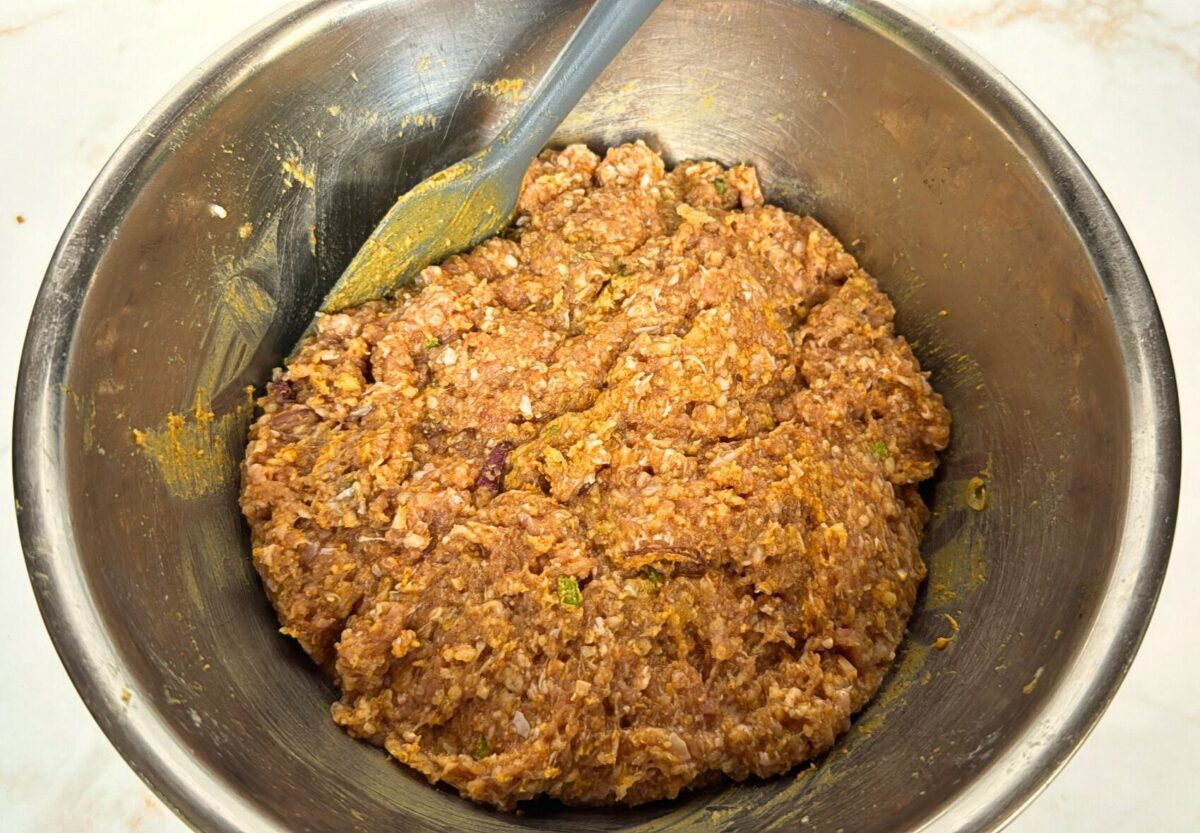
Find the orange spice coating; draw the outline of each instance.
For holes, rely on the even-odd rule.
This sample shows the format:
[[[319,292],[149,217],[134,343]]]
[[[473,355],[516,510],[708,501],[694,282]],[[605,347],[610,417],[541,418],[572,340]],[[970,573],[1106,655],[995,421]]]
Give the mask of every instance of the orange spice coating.
[[[253,530],[253,558],[285,628],[333,676],[343,693],[332,714],[348,731],[471,799],[503,807],[543,794],[574,804],[651,802],[719,777],[770,776],[827,749],[874,692],[894,657],[925,570],[917,551],[926,512],[915,486],[932,475],[949,435],[949,415],[892,323],[893,305],[822,225],[765,204],[753,168],[696,161],[667,172],[659,156],[640,143],[611,148],[602,159],[581,145],[543,154],[527,174],[513,229],[424,272],[413,290],[320,319],[318,331],[267,388],[243,464],[242,506]]]

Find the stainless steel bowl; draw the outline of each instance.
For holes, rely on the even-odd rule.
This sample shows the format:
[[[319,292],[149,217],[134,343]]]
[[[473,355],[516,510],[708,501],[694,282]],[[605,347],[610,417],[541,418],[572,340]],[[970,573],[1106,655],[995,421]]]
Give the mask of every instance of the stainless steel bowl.
[[[1178,493],[1180,435],[1175,387],[1163,329],[1137,255],[1102,192],[1062,138],[1001,76],[908,15],[880,2],[674,0],[661,8],[560,132],[601,146],[641,136],[675,160],[699,157],[756,162],[774,200],[816,215],[841,236],[898,301],[900,322],[955,414],[954,443],[931,493],[935,514],[925,543],[931,574],[896,671],[847,736],[812,772],[715,789],[638,810],[574,811],[543,805],[518,816],[494,814],[430,786],[336,729],[326,711],[333,691],[277,628],[247,557],[247,537],[235,503],[236,466],[248,413],[244,386],[262,384],[371,226],[402,188],[482,146],[515,106],[499,78],[535,80],[586,7],[579,0],[478,3],[465,0],[361,0],[297,5],[256,29],[172,93],[121,147],[79,207],[50,266],[29,331],[19,387],[14,449],[21,530],[30,573],[50,632],[85,702],[129,763],[189,822],[206,831],[668,830],[993,830],[1020,809],[1070,756],[1109,702],[1141,639],[1165,570]],[[962,627],[943,651],[928,646],[953,631],[947,613]]]

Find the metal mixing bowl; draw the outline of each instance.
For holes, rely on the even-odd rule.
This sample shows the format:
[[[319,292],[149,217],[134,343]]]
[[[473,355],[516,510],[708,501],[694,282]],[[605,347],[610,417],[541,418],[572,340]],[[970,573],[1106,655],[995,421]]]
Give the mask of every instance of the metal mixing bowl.
[[[1166,566],[1179,482],[1179,418],[1169,353],[1154,301],[1129,240],[1099,188],[1062,138],[1002,77],[904,13],[877,2],[669,0],[562,128],[560,139],[607,145],[641,136],[673,161],[699,157],[755,162],[773,200],[816,215],[841,237],[894,296],[905,332],[955,414],[954,443],[929,494],[935,511],[924,548],[931,572],[896,670],[844,740],[810,772],[714,789],[645,808],[583,811],[536,805],[524,815],[498,815],[429,785],[336,728],[327,713],[334,691],[278,628],[249,562],[247,535],[235,502],[248,385],[262,384],[377,218],[404,187],[479,148],[513,110],[511,85],[485,86],[498,78],[536,80],[587,5],[577,0],[362,0],[297,5],[254,31],[171,94],[119,149],[83,202],[50,266],[29,332],[20,379],[14,451],[21,532],[33,582],[50,632],[81,695],[123,756],[183,816],[202,831],[738,830],[993,830],[1034,796],[1088,733],[1124,675],[1147,623]],[[943,651],[929,645],[952,630],[948,613],[962,628]]]

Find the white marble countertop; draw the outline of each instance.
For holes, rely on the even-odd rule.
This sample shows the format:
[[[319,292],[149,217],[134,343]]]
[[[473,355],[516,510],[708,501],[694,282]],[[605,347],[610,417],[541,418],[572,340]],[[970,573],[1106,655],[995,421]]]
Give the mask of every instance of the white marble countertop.
[[[1185,435],[1182,510],[1170,571],[1155,616],[1132,671],[1096,731],[1069,766],[1010,829],[1019,832],[1200,831],[1200,791],[1195,784],[1200,749],[1200,610],[1193,595],[1200,584],[1200,451],[1192,439],[1200,435],[1200,289],[1194,252],[1200,208],[1200,9],[1195,0],[911,0],[910,5],[934,19],[1005,73],[1037,103],[1073,144],[1108,193],[1140,252],[1166,321],[1178,375]],[[279,0],[30,0],[0,4],[0,288],[0,453],[9,456],[13,390],[27,317],[49,257],[74,208],[106,158],[147,110],[180,78],[230,38],[276,8]],[[0,828],[11,833],[180,833],[186,829],[123,763],[90,718],[63,671],[39,617],[22,560],[12,511],[0,512],[0,813]],[[0,505],[12,507],[10,479],[0,477]]]

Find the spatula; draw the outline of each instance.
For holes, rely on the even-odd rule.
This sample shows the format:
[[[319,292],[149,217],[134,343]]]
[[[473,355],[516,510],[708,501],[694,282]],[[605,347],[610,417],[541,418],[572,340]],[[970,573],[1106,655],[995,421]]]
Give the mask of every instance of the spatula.
[[[429,177],[400,197],[364,244],[322,304],[321,312],[334,312],[387,295],[411,281],[425,267],[471,247],[503,230],[512,220],[525,171],[565,117],[662,0],[597,0],[534,90],[502,132],[483,150]]]

